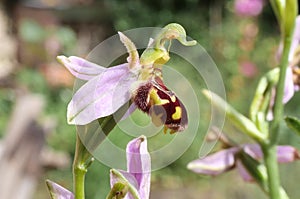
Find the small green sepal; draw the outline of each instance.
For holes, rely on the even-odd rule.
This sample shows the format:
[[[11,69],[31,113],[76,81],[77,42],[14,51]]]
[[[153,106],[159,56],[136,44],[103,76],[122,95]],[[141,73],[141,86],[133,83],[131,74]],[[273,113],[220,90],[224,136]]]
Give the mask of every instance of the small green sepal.
[[[105,198],[108,199],[121,199],[125,198],[125,197],[128,192],[128,184],[124,182],[125,183],[119,182],[115,183],[114,185],[110,191],[107,197]]]
[[[162,65],[166,63],[170,58],[169,55],[169,51],[171,43],[171,40],[177,39],[182,45],[187,46],[192,46],[197,44],[196,40],[188,41],[186,39],[187,35],[185,29],[180,25],[176,23],[172,23],[165,26],[158,35],[149,47],[145,50],[141,56],[140,60],[140,64],[143,65],[158,64]],[[167,49],[165,45],[168,40],[169,44]]]

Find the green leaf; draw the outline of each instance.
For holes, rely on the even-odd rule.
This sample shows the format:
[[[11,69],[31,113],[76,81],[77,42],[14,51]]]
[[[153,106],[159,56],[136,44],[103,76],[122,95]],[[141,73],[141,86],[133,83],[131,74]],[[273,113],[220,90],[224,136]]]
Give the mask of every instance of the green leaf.
[[[46,35],[46,32],[44,28],[35,21],[34,20],[26,19],[22,21],[20,28],[20,35],[23,40],[27,42],[29,42],[36,43],[41,42],[45,39]]]
[[[282,26],[282,24],[284,20],[283,18],[285,5],[285,1],[277,0],[270,0],[271,5],[276,16],[279,24],[280,26],[281,28]]]
[[[300,121],[299,119],[295,117],[287,116],[286,118],[285,116],[285,121],[288,127],[298,135],[300,135]]]
[[[213,105],[217,108],[221,110],[226,112],[226,115],[228,118],[232,123],[234,125],[240,130],[252,138],[262,143],[267,139],[267,138],[266,134],[262,134],[257,128],[255,124],[249,119],[247,118],[232,107],[226,102],[224,100],[214,93],[207,90],[203,90],[203,94],[209,99],[211,100]]]

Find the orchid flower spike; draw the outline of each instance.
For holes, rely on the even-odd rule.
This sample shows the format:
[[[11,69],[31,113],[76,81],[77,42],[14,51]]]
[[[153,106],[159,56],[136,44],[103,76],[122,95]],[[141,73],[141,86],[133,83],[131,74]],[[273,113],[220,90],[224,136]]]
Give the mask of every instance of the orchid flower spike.
[[[131,99],[132,103],[126,115],[127,116],[137,108],[146,113],[150,116],[154,124],[158,126],[165,125],[165,134],[169,129],[171,134],[186,129],[188,121],[186,109],[175,93],[169,90],[164,84],[160,65],[169,60],[169,54],[162,44],[158,49],[150,45],[144,52],[140,59],[139,55],[133,42],[127,37],[123,33],[119,32],[120,40],[125,46],[129,55],[126,63],[108,68],[103,67],[78,57],[73,56],[69,57],[61,56],[57,57],[58,61],[68,69],[76,78],[87,81],[74,95],[68,106],[67,113],[68,124],[85,125],[99,118],[105,117],[113,114]],[[187,45],[195,44],[195,41],[185,41],[186,35],[184,29],[179,25],[174,24],[170,27],[163,30],[160,36],[163,40],[170,39],[178,39],[182,44]],[[174,36],[169,36],[171,31]]]
[[[128,199],[138,199],[136,198],[145,199],[149,199],[150,191],[151,167],[151,162],[150,155],[147,149],[147,140],[145,136],[141,136],[129,142],[126,149],[127,155],[127,171],[118,170],[114,169],[111,170],[110,181],[112,189],[116,183],[120,183],[128,185],[128,194],[123,198]]]
[[[187,168],[191,170],[196,173],[207,175],[215,176],[221,174],[234,168],[237,168],[242,178],[246,181],[254,181],[253,177],[250,174],[240,160],[237,154],[242,151],[256,160],[262,160],[263,156],[262,150],[258,144],[246,144],[242,146],[237,146],[222,150],[207,156],[201,159],[194,160],[187,165]],[[292,162],[300,158],[299,153],[294,147],[285,145],[287,146],[277,146],[277,161],[280,163],[287,163]]]
[[[283,103],[285,104],[290,101],[293,96],[294,96],[295,92],[299,91],[300,87],[300,17],[299,15],[296,19],[295,24],[295,28],[294,33],[292,39],[291,48],[289,53],[288,62],[289,60],[289,65],[287,68],[285,80],[284,94],[283,99]],[[274,92],[270,102],[270,109],[268,113],[267,118],[269,120],[273,120],[273,114],[272,110],[274,103],[275,94]],[[282,52],[283,48],[283,45],[281,44],[278,49],[277,58],[280,59],[281,57]],[[278,75],[279,77],[279,73],[278,71]]]

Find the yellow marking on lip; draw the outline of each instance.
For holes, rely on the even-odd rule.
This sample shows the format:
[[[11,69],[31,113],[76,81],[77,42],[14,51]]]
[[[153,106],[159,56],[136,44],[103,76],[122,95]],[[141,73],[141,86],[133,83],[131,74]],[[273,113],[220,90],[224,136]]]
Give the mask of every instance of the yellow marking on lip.
[[[180,106],[176,106],[175,109],[175,113],[172,114],[172,118],[173,120],[177,120],[181,118],[182,112],[182,110]]]
[[[150,92],[150,98],[152,101],[154,105],[164,105],[168,103],[169,103],[171,102],[167,99],[161,99],[157,93],[157,90],[155,89],[151,89]]]

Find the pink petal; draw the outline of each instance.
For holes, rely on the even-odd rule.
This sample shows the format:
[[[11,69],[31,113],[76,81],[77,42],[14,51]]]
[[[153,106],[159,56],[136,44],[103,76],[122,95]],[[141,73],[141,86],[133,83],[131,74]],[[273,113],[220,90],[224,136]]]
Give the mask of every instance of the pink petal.
[[[244,152],[245,152],[253,158],[257,160],[258,160],[263,158],[263,154],[261,148],[258,144],[247,144],[243,146],[243,148]]]
[[[282,146],[277,146],[277,161],[280,163],[287,163],[295,161],[295,160],[300,158],[299,154],[296,148],[286,145],[280,145]],[[261,149],[259,145],[257,144],[248,144],[243,147],[243,150],[254,159],[258,160],[263,158],[263,154]]]
[[[74,199],[74,197],[73,193],[61,186],[49,180],[47,180],[46,183],[52,199]]]
[[[136,104],[134,103],[132,103],[129,107],[128,109],[123,116],[120,121],[124,120],[132,114],[137,108]]]
[[[151,162],[150,155],[147,149],[147,140],[145,136],[141,136],[129,142],[126,149],[127,155],[127,168],[128,172],[134,176],[137,181],[139,188],[139,193],[142,199],[143,198],[149,198],[150,190],[151,168]]]
[[[289,62],[292,62],[296,48],[299,46],[300,42],[300,16],[297,16],[295,24],[295,28],[292,41],[291,47],[289,55]],[[282,49],[281,52],[282,54]]]
[[[84,125],[96,119],[110,115],[115,112],[130,99],[131,95],[130,90],[133,83],[137,81],[137,76],[129,71],[128,64],[123,64],[118,66],[107,68],[104,72],[90,80],[79,89],[74,95],[71,101],[68,106],[67,114],[68,122],[69,124]]]
[[[57,58],[59,62],[65,66],[75,77],[84,80],[89,80],[102,73],[106,68],[98,65],[94,63],[88,61],[82,58],[74,56],[68,57],[68,58],[64,56],[58,56]]]
[[[284,90],[283,103],[286,104],[293,96],[295,91],[293,79],[293,73],[291,67],[288,67],[286,72],[285,85]]]
[[[277,159],[279,163],[287,163],[292,162],[300,158],[299,153],[296,148],[292,147],[293,146],[289,146],[285,145],[287,146],[277,146]]]
[[[198,159],[191,162],[187,165],[187,168],[195,172],[196,173],[215,176],[220,174],[234,167],[235,163],[235,154],[240,150],[237,146],[232,148],[223,150],[212,154],[202,159]]]
[[[238,171],[240,175],[243,179],[244,181],[249,182],[253,182],[255,181],[251,175],[249,173],[240,160],[237,160],[236,165]]]

